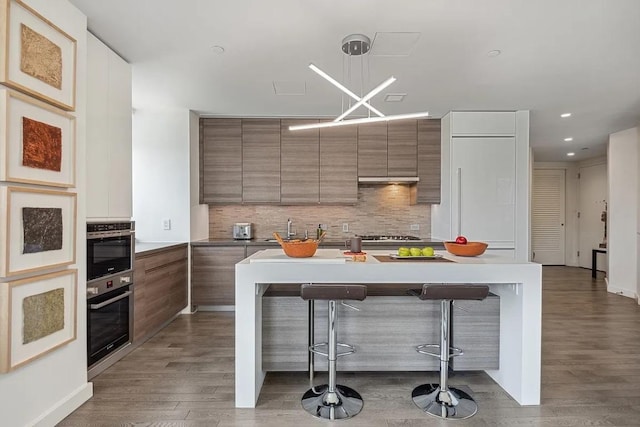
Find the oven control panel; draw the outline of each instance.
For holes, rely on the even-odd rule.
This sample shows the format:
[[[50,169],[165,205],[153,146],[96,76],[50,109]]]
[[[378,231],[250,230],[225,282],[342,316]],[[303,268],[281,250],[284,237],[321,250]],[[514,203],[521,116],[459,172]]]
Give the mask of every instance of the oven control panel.
[[[130,270],[114,275],[97,279],[87,283],[87,298],[89,299],[122,287],[132,285],[133,283],[133,270]]]

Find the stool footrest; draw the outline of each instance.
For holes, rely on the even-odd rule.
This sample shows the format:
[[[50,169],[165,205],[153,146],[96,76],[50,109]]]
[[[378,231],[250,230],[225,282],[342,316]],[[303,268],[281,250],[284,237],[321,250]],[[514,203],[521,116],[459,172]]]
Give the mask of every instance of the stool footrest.
[[[309,347],[309,351],[315,354],[318,354],[323,356],[328,357],[328,351],[324,352],[317,349],[320,347],[328,347],[328,343],[326,342],[315,344]],[[356,352],[355,347],[351,345],[343,343],[337,343],[337,347],[347,348],[348,351],[337,353],[336,357],[346,356],[352,354]]]
[[[438,344],[424,344],[416,347],[416,352],[434,357],[440,358],[441,356],[440,352],[436,353],[425,349],[437,349],[439,350],[441,346]],[[449,357],[455,357],[463,355],[464,353],[462,349],[455,347],[449,347]]]

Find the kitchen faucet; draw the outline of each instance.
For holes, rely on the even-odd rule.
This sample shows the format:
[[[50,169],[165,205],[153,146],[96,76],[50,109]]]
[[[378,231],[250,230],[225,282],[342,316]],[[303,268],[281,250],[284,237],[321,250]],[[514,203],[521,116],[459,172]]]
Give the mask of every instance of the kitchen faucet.
[[[287,238],[295,237],[296,233],[295,231],[292,231],[292,222],[290,218],[287,221]]]

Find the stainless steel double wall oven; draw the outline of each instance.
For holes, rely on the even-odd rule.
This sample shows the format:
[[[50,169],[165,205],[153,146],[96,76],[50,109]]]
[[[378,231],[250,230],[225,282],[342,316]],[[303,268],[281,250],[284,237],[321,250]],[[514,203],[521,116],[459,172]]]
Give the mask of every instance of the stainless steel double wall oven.
[[[135,232],[134,221],[114,222],[87,223],[87,334],[88,366],[90,374],[104,360],[118,350],[131,343],[133,332],[133,271],[135,248]]]

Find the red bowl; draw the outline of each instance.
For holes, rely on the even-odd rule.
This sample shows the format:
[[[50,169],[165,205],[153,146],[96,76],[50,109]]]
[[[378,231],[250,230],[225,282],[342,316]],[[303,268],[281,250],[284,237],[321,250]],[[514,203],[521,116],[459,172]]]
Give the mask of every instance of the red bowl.
[[[464,256],[469,257],[478,256],[484,253],[488,245],[487,243],[481,242],[473,242],[469,241],[465,244],[460,244],[453,242],[444,242],[444,246],[449,253],[459,256]]]

